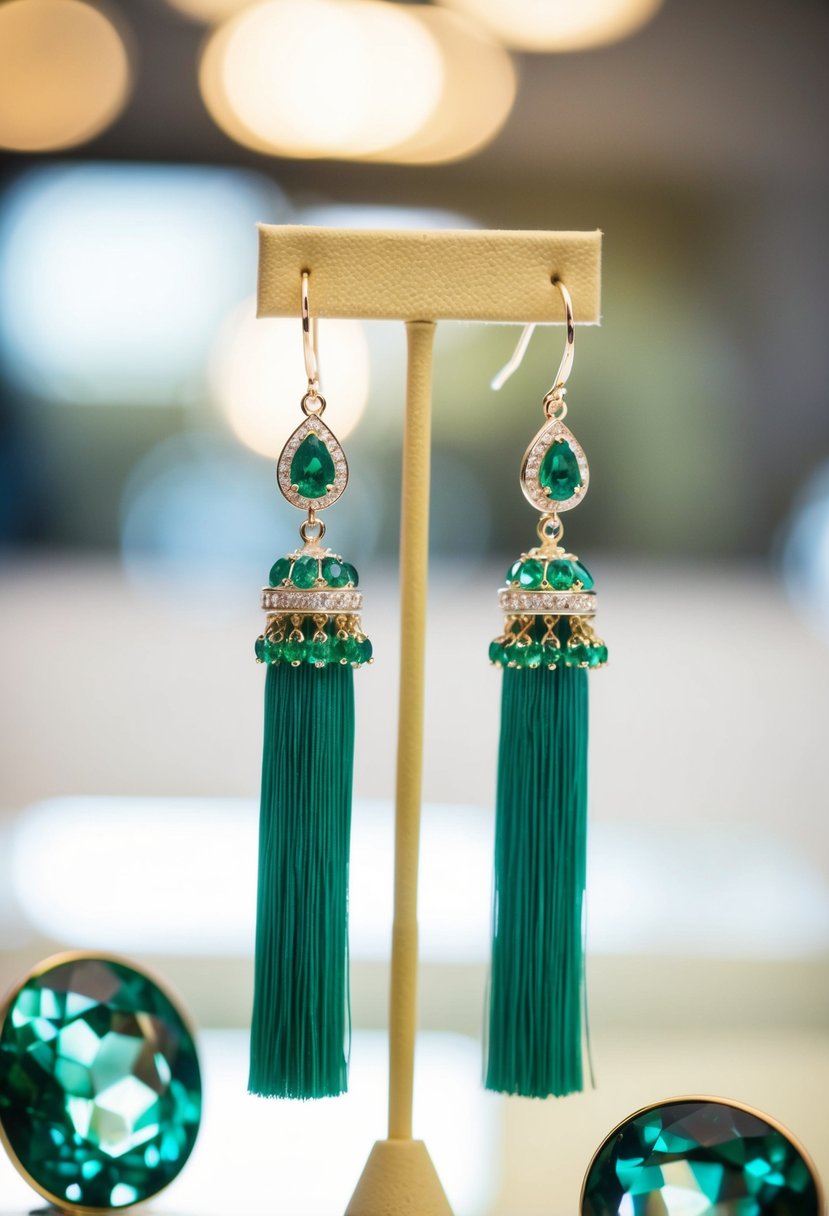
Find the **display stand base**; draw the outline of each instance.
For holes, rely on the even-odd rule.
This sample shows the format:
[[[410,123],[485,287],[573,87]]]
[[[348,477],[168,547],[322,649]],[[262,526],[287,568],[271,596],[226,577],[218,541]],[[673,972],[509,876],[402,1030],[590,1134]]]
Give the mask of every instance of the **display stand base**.
[[[383,1140],[375,1143],[344,1216],[452,1216],[452,1211],[424,1142],[417,1140]]]

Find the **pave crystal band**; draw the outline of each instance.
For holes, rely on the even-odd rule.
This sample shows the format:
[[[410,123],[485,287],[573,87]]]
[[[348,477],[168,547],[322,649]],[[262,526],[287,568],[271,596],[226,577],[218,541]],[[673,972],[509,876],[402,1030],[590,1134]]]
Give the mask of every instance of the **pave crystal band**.
[[[519,591],[507,587],[499,592],[499,600],[502,611],[506,614],[520,614],[539,615],[544,614],[578,616],[592,616],[596,613],[597,595],[591,592]]]
[[[362,611],[363,597],[362,592],[352,589],[338,589],[325,588],[305,590],[265,587],[261,594],[261,609],[268,611],[319,613],[355,613]]]

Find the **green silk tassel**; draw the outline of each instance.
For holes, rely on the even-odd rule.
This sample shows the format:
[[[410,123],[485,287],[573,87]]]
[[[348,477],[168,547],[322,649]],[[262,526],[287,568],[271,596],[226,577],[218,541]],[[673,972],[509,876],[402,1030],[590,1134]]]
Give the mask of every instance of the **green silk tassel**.
[[[504,667],[496,815],[494,907],[486,1088],[529,1097],[560,1096],[583,1089],[584,1007],[583,911],[586,871],[588,700],[586,668],[561,664],[556,667]]]
[[[254,999],[251,1032],[249,1091],[266,1097],[315,1098],[336,1095],[346,1091],[350,1028],[347,925],[349,852],[354,735],[353,669],[350,665],[277,662],[268,666],[265,695],[265,719],[259,839],[259,860]]]

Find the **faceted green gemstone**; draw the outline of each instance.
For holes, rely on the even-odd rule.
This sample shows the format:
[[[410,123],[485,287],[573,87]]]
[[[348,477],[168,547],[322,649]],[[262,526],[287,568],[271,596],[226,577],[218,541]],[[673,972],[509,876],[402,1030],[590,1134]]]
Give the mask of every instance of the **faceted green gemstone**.
[[[689,1216],[818,1216],[817,1183],[799,1149],[785,1134],[762,1118],[720,1100],[668,1101],[626,1121],[608,1137],[591,1164],[585,1183],[581,1216]]]
[[[334,557],[328,557],[322,560],[321,570],[323,579],[330,588],[345,588],[349,583],[350,579],[349,574],[351,567]]]
[[[285,662],[292,663],[302,662],[305,656],[306,650],[306,645],[304,641],[288,639],[280,646],[282,657]]]
[[[509,568],[506,575],[506,580],[507,584],[518,584],[523,564],[521,560],[516,560]]]
[[[494,664],[503,665],[505,661],[504,645],[496,638],[490,644],[488,653],[490,662]]]
[[[349,637],[343,640],[342,647],[343,656],[349,664],[359,664],[361,661],[361,651],[359,641],[354,637]]]
[[[305,646],[304,660],[311,665],[315,665],[319,664],[326,665],[331,661],[331,643],[329,638],[322,640],[313,640]]]
[[[543,663],[547,666],[557,666],[562,662],[561,655],[561,648],[553,646],[549,644],[543,647]]]
[[[567,646],[562,648],[562,657],[566,666],[580,666],[588,661],[588,648],[582,644],[576,644]]]
[[[373,649],[371,641],[366,636],[358,642],[359,648],[360,662],[364,664],[368,663],[371,659],[373,655]]]
[[[543,648],[539,642],[532,642],[525,648],[524,659],[524,666],[531,668],[536,668],[541,666],[543,658]]]
[[[582,483],[582,477],[575,454],[567,441],[560,439],[551,445],[542,461],[539,472],[539,480],[542,487],[549,492],[549,497],[555,501],[565,501],[571,498]]]
[[[59,962],[25,984],[13,998],[0,1031],[0,1125],[16,1160],[57,1207],[117,1208],[145,1200],[163,1188],[181,1171],[194,1145],[201,1116],[201,1078],[194,1040],[177,1009],[151,980],[133,967],[103,959],[86,958]]]
[[[325,443],[312,431],[301,442],[292,460],[290,470],[291,483],[296,486],[300,494],[306,498],[315,499],[324,497],[335,480],[335,469],[333,460]]]
[[[359,576],[357,570],[352,564],[343,562],[342,565],[347,581],[346,585],[357,587],[359,583]]]
[[[588,646],[587,662],[590,667],[597,667],[606,663],[608,658],[608,651],[605,644]]]
[[[256,659],[260,662],[264,662],[268,661],[267,654],[268,645],[264,636],[261,636],[256,639],[254,649]]]
[[[310,557],[300,557],[294,562],[291,577],[293,583],[297,588],[308,589],[314,586],[319,576],[319,559]]]
[[[518,576],[518,582],[521,588],[526,589],[534,589],[539,588],[543,580],[543,564],[539,561],[532,558],[521,563],[521,567]]]
[[[565,559],[554,559],[547,562],[546,580],[553,589],[561,591],[570,590],[576,578],[573,561]]]
[[[581,561],[576,560],[573,564],[574,571],[576,580],[581,582],[583,590],[591,590],[594,586],[594,580],[587,569]]]
[[[291,564],[291,558],[285,557],[276,561],[270,570],[269,579],[269,585],[273,587],[280,586],[289,579]]]

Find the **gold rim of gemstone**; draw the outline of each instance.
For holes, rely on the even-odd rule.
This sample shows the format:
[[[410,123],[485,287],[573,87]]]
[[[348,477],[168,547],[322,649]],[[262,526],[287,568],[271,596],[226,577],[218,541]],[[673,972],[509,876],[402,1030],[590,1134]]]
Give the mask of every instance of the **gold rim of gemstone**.
[[[524,454],[520,475],[522,491],[529,502],[539,511],[559,513],[577,507],[586,494],[589,483],[589,468],[583,448],[567,426],[559,419],[553,419],[538,431]],[[557,500],[549,496],[540,482],[541,465],[547,453],[554,443],[564,441],[569,445],[577,462],[582,481],[576,493],[564,500]]]
[[[300,509],[320,511],[330,506],[343,494],[348,482],[348,467],[346,457],[341,445],[332,431],[317,415],[309,415],[294,431],[283,448],[277,464],[277,480],[281,492],[288,502]],[[326,447],[333,462],[335,473],[334,481],[325,495],[315,498],[303,495],[292,482],[291,467],[294,457],[302,443],[311,432],[315,434]]]

